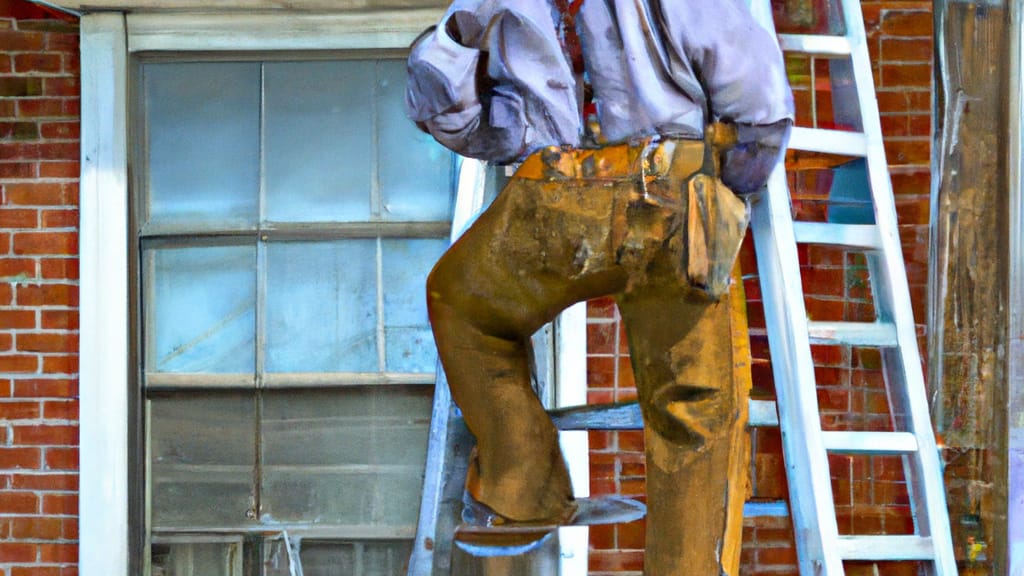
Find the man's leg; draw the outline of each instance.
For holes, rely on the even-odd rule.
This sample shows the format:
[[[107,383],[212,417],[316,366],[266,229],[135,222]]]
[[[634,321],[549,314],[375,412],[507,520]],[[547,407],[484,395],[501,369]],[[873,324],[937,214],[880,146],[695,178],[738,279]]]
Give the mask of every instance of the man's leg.
[[[647,283],[619,296],[619,305],[625,322],[637,386],[645,422],[648,508],[645,571],[646,576],[738,574],[743,502],[747,492],[748,440],[745,430],[749,379],[748,352],[733,345],[745,335],[746,325],[728,296],[712,302],[700,291],[665,280],[671,273],[671,263],[662,258],[649,272]]]
[[[630,184],[590,185],[580,179],[563,182],[514,178],[493,204],[440,260],[428,279],[428,300],[432,327],[451,391],[478,443],[478,457],[468,487],[474,497],[507,518],[519,521],[561,519],[572,511],[571,486],[557,440],[557,432],[531,387],[529,336],[566,307],[581,300],[622,290],[627,279],[609,252],[615,195],[627,197]]]

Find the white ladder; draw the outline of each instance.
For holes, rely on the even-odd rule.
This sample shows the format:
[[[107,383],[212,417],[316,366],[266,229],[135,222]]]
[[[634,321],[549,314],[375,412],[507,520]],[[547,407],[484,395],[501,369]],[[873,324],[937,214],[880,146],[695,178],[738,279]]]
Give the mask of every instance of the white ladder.
[[[866,165],[875,223],[794,222],[784,165],[781,161],[769,179],[765,196],[754,205],[751,224],[755,241],[768,336],[777,391],[779,417],[790,493],[790,502],[801,575],[844,575],[843,560],[885,561],[921,560],[930,574],[944,576],[957,574],[943,487],[942,468],[931,425],[897,223],[894,198],[889,177],[860,3],[855,0],[837,0],[845,27],[845,35],[777,35],[782,51],[848,62],[859,107],[859,132],[794,127],[789,144],[790,149],[864,158]],[[811,343],[880,348],[891,410],[906,422],[891,432],[822,431],[813,365]],[[827,456],[831,454],[902,455],[916,531],[914,535],[839,535]],[[875,322],[815,322],[807,319],[796,243],[838,246],[866,252],[876,315]],[[775,35],[770,0],[753,0],[751,9],[759,23]]]

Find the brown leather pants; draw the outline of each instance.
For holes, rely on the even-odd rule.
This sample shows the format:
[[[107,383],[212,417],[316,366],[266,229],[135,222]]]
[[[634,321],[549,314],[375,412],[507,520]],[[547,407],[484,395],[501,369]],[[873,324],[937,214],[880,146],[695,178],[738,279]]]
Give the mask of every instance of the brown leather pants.
[[[746,225],[744,204],[715,180],[699,173],[705,159],[703,142],[669,142],[666,146],[622,145],[593,150],[547,149],[528,158],[492,205],[438,262],[428,281],[429,316],[452,393],[479,445],[468,488],[473,496],[507,518],[524,521],[564,517],[572,508],[572,494],[555,429],[531,387],[530,335],[568,306],[597,296],[614,295],[624,319],[645,427],[648,502],[646,574],[661,575],[735,573],[738,561],[748,453],[745,434],[747,389],[736,385],[736,365],[747,359],[734,357],[733,331],[747,329],[735,321],[728,297],[713,297],[705,287],[725,286]]]

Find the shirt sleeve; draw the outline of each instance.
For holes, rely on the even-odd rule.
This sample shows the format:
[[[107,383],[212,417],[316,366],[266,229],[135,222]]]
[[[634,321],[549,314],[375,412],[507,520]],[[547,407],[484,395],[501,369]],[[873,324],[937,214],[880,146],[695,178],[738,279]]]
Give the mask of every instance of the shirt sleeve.
[[[439,25],[425,34],[413,45],[409,60],[406,100],[408,116],[443,145],[463,155],[501,163],[514,161],[545,145],[578,143],[579,123],[572,76],[562,54],[546,3],[534,1],[517,3],[514,7],[492,8],[497,3],[466,0],[454,2]]]

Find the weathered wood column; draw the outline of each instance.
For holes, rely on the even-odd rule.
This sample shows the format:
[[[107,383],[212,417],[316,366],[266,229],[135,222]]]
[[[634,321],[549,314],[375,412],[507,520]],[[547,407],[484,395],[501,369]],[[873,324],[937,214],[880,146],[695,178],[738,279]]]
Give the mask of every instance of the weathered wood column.
[[[1007,574],[1007,517],[1009,361],[1010,275],[1010,67],[1011,2],[1016,0],[939,0],[935,1],[936,64],[936,138],[934,153],[929,340],[929,378],[937,429],[945,443],[947,495],[956,550],[963,574]]]

